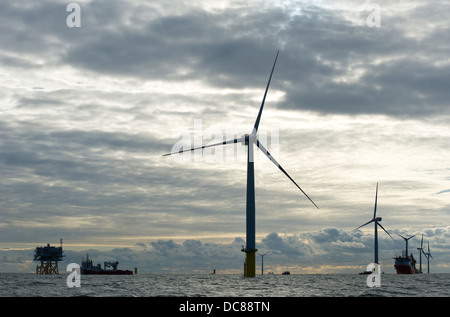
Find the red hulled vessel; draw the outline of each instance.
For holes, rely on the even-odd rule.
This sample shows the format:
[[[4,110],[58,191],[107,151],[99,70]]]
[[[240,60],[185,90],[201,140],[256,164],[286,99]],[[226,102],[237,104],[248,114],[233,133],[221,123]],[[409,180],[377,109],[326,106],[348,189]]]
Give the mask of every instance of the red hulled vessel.
[[[412,254],[409,256],[405,254],[407,253],[403,253],[402,256],[400,256],[394,257],[395,261],[394,267],[395,267],[397,274],[415,274],[422,273],[418,270],[417,270],[415,266],[416,262]]]

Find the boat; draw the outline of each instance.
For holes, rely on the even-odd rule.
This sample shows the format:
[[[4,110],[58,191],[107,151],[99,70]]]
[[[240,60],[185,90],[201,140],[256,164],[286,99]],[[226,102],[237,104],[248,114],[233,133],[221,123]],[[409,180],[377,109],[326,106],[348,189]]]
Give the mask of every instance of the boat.
[[[417,270],[415,266],[416,262],[412,254],[409,256],[403,251],[402,256],[398,256],[394,257],[395,261],[394,267],[395,267],[397,274],[417,274],[422,273],[418,270]]]
[[[290,272],[289,271],[286,271],[282,272],[282,275],[290,275]]]
[[[376,274],[380,274],[380,267],[378,263],[370,263],[367,267],[365,271],[359,273],[359,275],[365,275]]]
[[[100,263],[94,266],[92,261],[87,254],[86,261],[83,257],[82,262],[80,269],[80,273],[84,275],[131,275],[134,273],[129,270],[121,270],[117,269],[119,262],[104,262],[104,267],[102,268]]]

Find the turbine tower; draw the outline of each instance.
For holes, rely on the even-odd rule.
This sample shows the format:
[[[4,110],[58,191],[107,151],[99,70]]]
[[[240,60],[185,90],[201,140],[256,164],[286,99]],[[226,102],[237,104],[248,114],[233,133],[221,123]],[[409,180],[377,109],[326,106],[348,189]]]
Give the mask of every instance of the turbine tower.
[[[422,248],[422,251],[427,259],[427,273],[429,273],[430,272],[429,267],[429,259],[430,257],[433,258],[430,252],[429,241],[428,244],[428,251],[425,253]]]
[[[257,135],[259,125],[266,97],[277,60],[279,52],[278,50],[275,59],[266,88],[256,121],[251,134],[250,135],[246,134],[239,138],[213,144],[188,149],[170,153],[163,155],[166,156],[220,145],[239,143],[248,147],[247,156],[247,183],[246,206],[246,246],[240,250],[246,253],[246,258],[244,266],[244,276],[251,277],[255,277],[256,271],[255,254],[257,250],[255,240],[255,194],[254,171],[254,152],[253,145],[255,144],[301,191],[311,202],[318,210],[318,206],[314,202],[290,176],[267,150],[262,143],[258,140]]]
[[[375,202],[373,219],[372,219],[366,223],[354,229],[355,230],[356,230],[370,223],[374,222],[374,263],[379,264],[378,255],[378,235],[377,226],[379,226],[395,241],[393,238],[379,222],[381,222],[382,218],[383,217],[376,217],[377,205],[378,186],[378,182],[377,184],[376,191],[376,195]]]
[[[398,235],[405,240],[406,246],[406,251],[405,249],[406,253],[405,256],[409,256],[408,253],[408,240],[412,238],[418,234],[416,233],[415,235],[411,236],[408,238],[405,237],[397,233],[397,235]]]
[[[424,253],[425,254],[423,250],[423,233],[422,235],[420,248],[417,248],[418,251],[419,249],[420,265],[420,273],[422,273],[422,253]]]

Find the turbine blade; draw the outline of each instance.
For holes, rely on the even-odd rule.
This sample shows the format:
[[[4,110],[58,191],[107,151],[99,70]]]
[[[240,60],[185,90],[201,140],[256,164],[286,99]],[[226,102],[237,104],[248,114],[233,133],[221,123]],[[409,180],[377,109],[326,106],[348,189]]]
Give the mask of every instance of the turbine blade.
[[[377,182],[376,193],[375,203],[374,210],[374,214],[373,218],[375,219],[376,218],[377,202],[378,187],[378,183]]]
[[[162,155],[164,156],[168,156],[185,152],[193,151],[198,149],[202,149],[215,146],[242,142],[243,138],[241,137],[242,138],[238,138],[231,140],[225,141],[209,145],[187,149],[185,150],[181,150],[177,152],[173,152]]]
[[[254,126],[253,133],[257,134],[256,133],[258,129],[261,117],[265,101],[268,90],[271,80],[272,76],[275,66],[278,56],[279,52],[278,50],[276,56],[271,72],[266,88],[262,102],[260,108],[256,121]]]
[[[423,249],[423,235],[422,233],[421,244],[421,249]]]
[[[374,219],[371,220],[362,225],[358,227],[353,230],[354,231],[364,226],[373,222],[374,221],[376,220]]]
[[[393,241],[396,241],[389,233],[381,224],[377,222],[377,226],[378,225],[390,236]]]
[[[301,191],[311,202],[318,210],[319,208],[314,202],[303,190],[289,175],[283,168],[268,151],[257,138],[256,140],[256,144],[259,149],[279,168]]]

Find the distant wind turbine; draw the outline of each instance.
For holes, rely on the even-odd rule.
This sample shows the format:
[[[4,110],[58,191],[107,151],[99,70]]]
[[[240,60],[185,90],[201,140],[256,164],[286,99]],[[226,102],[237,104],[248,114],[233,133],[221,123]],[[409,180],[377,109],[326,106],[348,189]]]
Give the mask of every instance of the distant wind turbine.
[[[247,167],[247,184],[246,207],[246,247],[241,250],[246,253],[246,257],[244,269],[244,275],[248,277],[254,277],[256,274],[255,252],[257,251],[255,241],[255,194],[254,171],[254,157],[253,144],[255,144],[299,189],[311,202],[317,209],[318,207],[314,202],[290,176],[268,151],[264,146],[257,138],[257,134],[260,121],[266,97],[274,70],[279,53],[279,50],[276,55],[275,59],[266,88],[256,121],[251,134],[250,135],[246,134],[239,138],[205,146],[197,147],[166,154],[164,156],[176,154],[214,146],[238,143],[248,146]]]
[[[406,252],[405,256],[409,256],[408,251],[408,240],[412,238],[417,235],[417,233],[412,236],[411,236],[407,238],[397,233],[397,235],[398,235],[405,240],[406,246]]]
[[[268,254],[270,251],[267,252],[263,254],[258,253],[259,256],[260,254],[262,262],[261,263],[261,275],[263,275],[263,262],[264,256]]]
[[[395,242],[395,240],[386,230],[379,222],[381,222],[382,218],[383,217],[376,217],[377,205],[378,186],[377,182],[376,193],[375,203],[374,212],[373,219],[372,219],[366,223],[354,229],[355,230],[356,230],[370,223],[374,222],[374,231],[375,229],[374,236],[374,263],[375,263],[379,264],[378,257],[378,235],[377,226],[380,226]]]
[[[417,248],[418,251],[419,249],[420,263],[420,273],[422,273],[422,253],[426,254],[425,253],[423,250],[423,233],[422,235],[420,248]]]
[[[430,273],[429,263],[430,261],[429,259],[430,257],[433,258],[430,252],[429,241],[428,242],[428,251],[425,253],[422,249],[422,251],[427,259],[427,273]]]

